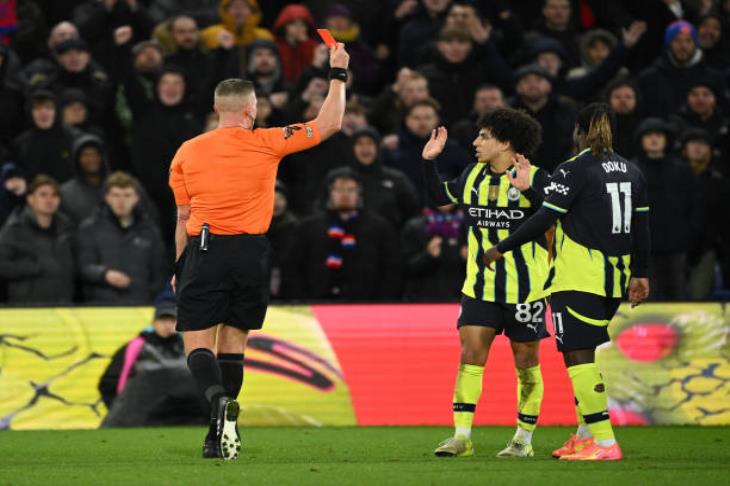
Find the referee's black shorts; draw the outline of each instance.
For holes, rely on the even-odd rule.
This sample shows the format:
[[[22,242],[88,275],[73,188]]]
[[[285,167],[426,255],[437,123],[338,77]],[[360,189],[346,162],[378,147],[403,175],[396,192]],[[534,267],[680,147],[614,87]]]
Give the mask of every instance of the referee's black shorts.
[[[178,314],[177,319],[177,331],[203,330],[222,323],[244,330],[261,329],[269,301],[269,263],[270,245],[265,235],[216,235],[210,234],[207,251],[201,251],[199,237],[192,237],[175,266]]]

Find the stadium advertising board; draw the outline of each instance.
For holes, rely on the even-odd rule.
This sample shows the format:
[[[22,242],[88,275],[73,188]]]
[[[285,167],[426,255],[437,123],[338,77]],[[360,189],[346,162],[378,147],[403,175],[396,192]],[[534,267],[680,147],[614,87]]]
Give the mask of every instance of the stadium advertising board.
[[[270,308],[263,331],[252,334],[247,352],[241,420],[242,425],[451,425],[451,398],[459,354],[455,321],[459,306],[451,304],[437,305],[356,305],[280,306]],[[614,342],[599,348],[598,359],[607,379],[612,419],[619,424],[643,425],[660,424],[730,425],[730,320],[721,304],[646,304],[634,310],[623,306],[609,328]],[[1,309],[0,317],[0,429],[98,428],[107,412],[96,387],[114,352],[150,323],[151,308],[48,308],[44,309]],[[516,412],[515,374],[508,342],[500,337],[495,341],[485,373],[484,393],[474,421],[479,425],[513,425]],[[540,424],[573,424],[575,420],[571,385],[552,338],[542,343],[541,358],[546,393],[540,416]]]

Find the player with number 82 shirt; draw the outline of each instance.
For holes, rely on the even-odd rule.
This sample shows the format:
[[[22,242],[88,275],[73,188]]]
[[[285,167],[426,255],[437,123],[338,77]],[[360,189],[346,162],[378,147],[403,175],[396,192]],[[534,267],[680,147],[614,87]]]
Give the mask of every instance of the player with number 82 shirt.
[[[517,432],[497,457],[527,457],[533,455],[531,440],[537,422],[543,394],[543,385],[539,362],[539,341],[549,336],[545,326],[546,284],[549,266],[546,235],[533,242],[528,242],[498,264],[496,272],[489,272],[482,261],[485,251],[514,232],[541,204],[545,186],[549,184],[549,175],[543,170],[531,165],[524,155],[534,152],[541,142],[541,126],[526,113],[511,109],[498,109],[483,116],[478,123],[479,133],[473,144],[476,150],[477,162],[468,166],[458,178],[448,181],[441,180],[437,170],[437,160],[448,135],[443,127],[436,129],[423,151],[425,181],[431,201],[437,205],[458,204],[465,215],[468,251],[466,278],[462,288],[461,309],[457,324],[462,345],[462,355],[453,398],[454,436],[442,442],[435,451],[436,456],[467,456],[473,454],[471,439],[471,425],[481,393],[484,368],[491,345],[496,335],[504,333],[510,340],[518,376],[518,399]]]

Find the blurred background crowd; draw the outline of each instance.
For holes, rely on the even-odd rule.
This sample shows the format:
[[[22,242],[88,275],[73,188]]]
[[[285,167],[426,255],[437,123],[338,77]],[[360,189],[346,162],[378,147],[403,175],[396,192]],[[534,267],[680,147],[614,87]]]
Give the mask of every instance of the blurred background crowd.
[[[171,277],[175,206],[167,182],[169,164],[180,143],[217,125],[212,108],[212,90],[222,78],[241,77],[255,82],[258,99],[258,127],[280,126],[315,118],[327,91],[328,53],[313,29],[326,26],[351,54],[344,130],[314,149],[287,157],[281,162],[272,225],[271,289],[273,298],[288,301],[447,301],[459,299],[466,258],[462,215],[457,208],[434,208],[426,201],[421,173],[421,150],[432,129],[442,123],[451,134],[439,167],[444,176],[455,177],[474,159],[475,120],[496,107],[511,106],[532,114],[543,126],[543,144],[530,160],[549,171],[573,154],[572,131],[577,110],[587,102],[606,100],[617,114],[615,151],[639,164],[649,183],[652,241],[651,274],[654,300],[723,299],[730,296],[730,117],[728,91],[730,68],[730,0],[317,0],[301,3],[267,0],[0,0],[0,300],[12,304],[149,304]]]

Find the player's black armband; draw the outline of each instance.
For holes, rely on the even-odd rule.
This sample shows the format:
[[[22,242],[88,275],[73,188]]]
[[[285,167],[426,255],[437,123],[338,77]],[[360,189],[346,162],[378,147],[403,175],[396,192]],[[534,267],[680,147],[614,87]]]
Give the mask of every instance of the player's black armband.
[[[333,67],[334,68],[330,68],[329,74],[328,76],[330,80],[336,80],[344,82],[347,82],[348,78],[348,74],[346,69]]]

